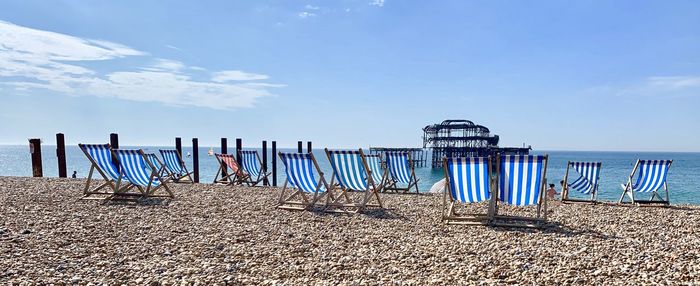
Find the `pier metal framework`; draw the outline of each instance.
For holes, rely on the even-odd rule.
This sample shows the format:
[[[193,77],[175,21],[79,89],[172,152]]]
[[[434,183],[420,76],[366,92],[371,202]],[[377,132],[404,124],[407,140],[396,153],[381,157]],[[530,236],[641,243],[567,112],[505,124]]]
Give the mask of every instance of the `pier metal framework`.
[[[485,156],[494,155],[498,153],[513,154],[528,154],[531,147],[498,147],[499,139],[499,135],[492,135],[490,131],[487,127],[476,124],[468,120],[446,120],[438,124],[429,125],[423,128],[423,148],[432,148],[431,161],[432,168],[438,168],[442,167],[442,158],[447,157],[464,157]]]

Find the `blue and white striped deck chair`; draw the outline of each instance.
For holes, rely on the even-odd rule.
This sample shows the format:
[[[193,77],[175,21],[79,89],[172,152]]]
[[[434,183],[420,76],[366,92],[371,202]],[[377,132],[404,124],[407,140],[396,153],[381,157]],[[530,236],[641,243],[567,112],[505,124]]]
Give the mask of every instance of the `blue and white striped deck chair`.
[[[386,182],[386,174],[387,176],[386,170],[383,170],[381,166],[381,159],[380,155],[376,154],[365,154],[365,158],[367,162],[371,175],[376,186],[378,191],[382,190]]]
[[[519,207],[525,206],[536,205],[537,212],[535,217],[527,217],[498,215],[498,203],[494,209],[494,225],[522,227],[540,227],[546,220],[547,204],[544,196],[546,183],[546,171],[548,159],[548,155],[504,155],[500,157],[499,172],[499,189],[497,202],[500,202]],[[498,220],[513,221],[526,221],[526,223],[518,224],[501,222]]]
[[[145,153],[146,158],[151,164],[153,166],[158,170],[158,174],[162,177],[167,177],[167,171],[165,166],[164,165],[157,156],[156,154],[152,153]],[[148,171],[148,166],[146,166],[146,170]]]
[[[124,178],[117,181],[118,186],[124,179],[137,188],[141,193],[143,197],[164,197],[173,198],[174,196],[165,182],[162,177],[158,174],[158,170],[152,165],[150,161],[146,159],[145,153],[141,149],[135,150],[113,149],[114,152],[118,159],[120,172]],[[154,192],[162,189],[165,190],[167,194],[163,195],[159,195]]]
[[[119,172],[113,161],[111,149],[109,144],[78,144],[78,145],[90,162],[91,166],[85,187],[83,191],[83,199],[107,199],[111,196],[119,191],[116,184],[120,177]],[[91,190],[90,186],[93,179],[93,176],[95,169],[105,182]],[[121,190],[126,189],[130,186],[124,185]],[[105,191],[101,190],[106,187],[109,189]]]
[[[335,181],[337,181],[341,190],[340,195],[334,195],[335,200],[326,204],[328,210],[342,212],[358,212],[367,207],[383,207],[379,196],[378,189],[372,177],[369,173],[369,168],[362,149],[356,150],[328,150],[326,147],[325,151],[333,169],[333,174],[330,185],[333,186]],[[350,191],[359,192],[363,192],[362,197],[356,204],[348,193]],[[370,204],[369,201],[376,198],[376,203]]]
[[[561,198],[562,202],[578,202],[595,203],[597,196],[599,178],[602,162],[571,162],[570,160],[567,164],[567,168],[564,179],[563,189]],[[582,194],[590,197],[590,199],[578,199],[569,197],[569,191],[572,189]],[[573,182],[569,182],[569,178],[570,170],[573,170],[578,176]]]
[[[256,186],[258,183],[263,182],[265,186],[269,184],[268,180],[269,172],[263,172],[262,168],[262,162],[256,150],[239,150],[239,154],[241,159],[241,164],[244,170],[249,176],[248,178],[250,186]]]
[[[411,188],[415,187],[416,193],[419,193],[418,186],[418,179],[415,174],[411,161],[410,152],[394,151],[386,152],[387,169],[390,175],[384,188],[387,191],[402,191],[407,194]],[[399,183],[408,185],[405,187],[397,187],[398,182]]]
[[[195,183],[191,176],[194,172],[189,172],[179,152],[175,149],[168,149],[164,150],[162,149],[158,151],[160,152],[165,166],[166,174],[169,178],[175,182],[179,182]]]
[[[284,165],[287,178],[281,191],[277,207],[282,209],[295,210],[304,210],[309,208],[316,204],[322,197],[326,196],[330,188],[323,175],[312,153],[285,153],[279,152],[278,154]],[[314,173],[314,169],[319,175],[318,181]],[[289,187],[290,191],[286,192]]]
[[[637,160],[632,172],[630,175],[627,183],[622,185],[623,191],[619,203],[624,203],[625,195],[628,195],[632,204],[660,204],[666,206],[670,205],[669,193],[666,181],[672,160]],[[650,200],[640,200],[635,198],[635,193],[652,193]],[[636,182],[632,185],[632,180],[635,173],[639,173]],[[663,187],[665,194],[664,198],[657,191]]]
[[[488,223],[490,219],[489,215],[494,205],[494,201],[491,194],[491,157],[454,157],[452,158],[443,158],[443,164],[445,175],[445,191],[443,197],[442,219],[445,223],[450,224],[483,225]],[[483,201],[489,201],[489,207],[486,213],[466,213],[458,211],[459,205],[477,203]],[[446,200],[449,196],[449,202]]]

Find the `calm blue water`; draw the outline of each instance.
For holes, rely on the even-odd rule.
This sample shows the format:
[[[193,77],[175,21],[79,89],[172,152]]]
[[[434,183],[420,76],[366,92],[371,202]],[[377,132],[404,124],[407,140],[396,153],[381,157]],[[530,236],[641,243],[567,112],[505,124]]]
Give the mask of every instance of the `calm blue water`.
[[[637,158],[646,159],[670,159],[674,161],[669,173],[668,182],[672,203],[681,203],[700,204],[700,153],[663,153],[641,152],[586,152],[554,151],[548,152],[536,151],[535,154],[549,154],[550,161],[547,173],[548,181],[554,183],[559,189],[559,182],[565,174],[567,161],[602,161],[602,166],[599,199],[612,201],[618,199],[621,193],[619,184],[625,183]],[[0,146],[0,176],[31,176],[31,166],[28,146],[5,146]],[[73,171],[77,171],[79,177],[87,176],[90,166],[86,158],[77,146],[67,146],[67,165],[69,176]],[[212,182],[218,166],[215,158],[207,155],[209,147],[203,147],[199,149],[200,159],[200,182]],[[419,185],[420,191],[427,191],[436,182],[444,177],[442,169],[426,168],[416,168],[417,177],[422,178]],[[45,177],[57,177],[57,162],[55,152],[55,146],[45,145],[42,149],[43,169]],[[329,176],[333,173],[324,152],[320,149],[315,149],[314,153],[323,171]],[[278,159],[278,184],[281,186],[285,179],[282,163]],[[171,147],[155,147],[141,147],[147,152],[158,153],[158,148],[173,148]],[[192,165],[192,158],[185,158],[187,166],[191,171]],[[183,147],[183,153],[192,152],[191,148]],[[236,151],[232,148],[227,152],[232,154]],[[296,149],[279,149],[291,152]],[[572,191],[572,197],[577,197]],[[213,149],[218,152],[218,148]],[[272,158],[271,153],[268,158]]]

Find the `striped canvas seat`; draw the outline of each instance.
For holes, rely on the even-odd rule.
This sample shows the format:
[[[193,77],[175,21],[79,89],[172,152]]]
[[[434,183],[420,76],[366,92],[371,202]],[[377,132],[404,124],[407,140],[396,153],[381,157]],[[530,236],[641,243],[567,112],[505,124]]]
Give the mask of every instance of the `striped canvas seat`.
[[[327,191],[327,189],[322,183],[318,189],[317,188],[320,183],[315,179],[314,172],[315,167],[309,153],[279,153],[285,167],[285,171],[288,179],[292,184],[292,186],[301,190],[307,193],[315,193],[316,191],[323,192]]]
[[[189,183],[194,183],[192,176],[193,172],[189,172],[181,156],[179,151],[175,149],[168,149],[164,150],[159,150],[163,161],[158,164],[153,163],[159,170],[159,174],[164,174],[171,181],[182,183],[184,182]],[[154,154],[154,158],[156,158]]]
[[[241,157],[241,165],[246,172],[252,177],[256,178],[260,176],[261,169],[260,168],[260,164],[258,160],[258,155],[257,151],[242,150],[240,151]]]
[[[665,184],[668,172],[672,161],[668,160],[640,160],[638,168],[639,171],[637,179],[635,183],[632,187],[633,192],[647,193],[655,191],[662,187]]]
[[[285,153],[279,152],[278,154],[284,165],[287,178],[281,190],[277,208],[291,210],[305,210],[315,205],[321,198],[326,197],[331,190],[318,166],[312,153]],[[314,170],[318,175],[318,180],[314,173]]]
[[[326,154],[331,164],[333,171],[332,186],[335,180],[339,183],[341,193],[332,195],[335,198],[327,204],[327,211],[353,213],[359,212],[366,207],[383,207],[378,192],[377,182],[369,178],[369,174],[368,167],[365,156],[361,149],[355,150],[331,150],[325,149]],[[348,191],[364,192],[362,198],[355,202],[348,193]],[[376,199],[376,203],[369,204],[371,199]]]
[[[248,185],[255,186],[261,182],[265,185],[269,184],[268,183],[267,178],[270,174],[269,172],[265,172],[262,167],[262,162],[258,154],[257,150],[239,150],[239,153],[241,161],[241,166],[248,175]]]
[[[164,197],[173,198],[174,196],[160,175],[157,169],[152,164],[143,151],[139,149],[135,150],[113,149],[113,150],[119,161],[120,172],[125,178],[125,179],[140,191],[143,197]],[[167,194],[157,195],[155,192],[159,190],[165,190]]]
[[[599,162],[569,162],[569,166],[579,174],[578,178],[571,183],[567,183],[569,187],[583,194],[590,194],[594,192],[598,186],[598,182],[601,163]]]
[[[411,170],[408,155],[408,153],[404,152],[387,152],[387,165],[391,175],[393,179],[401,183],[408,184],[411,180]]]
[[[161,184],[160,180],[154,176],[152,178],[152,172],[155,171],[145,160],[140,150],[119,150],[115,149],[114,151],[119,159],[121,172],[129,182],[135,185],[143,187],[156,187]]]
[[[446,158],[446,171],[451,198],[462,203],[471,203],[489,200],[490,198],[489,162],[488,158],[471,157],[473,158]]]
[[[249,185],[249,177],[239,165],[234,155],[232,154],[224,154],[214,153],[215,157],[219,163],[219,167],[213,183],[223,183],[231,185],[239,185],[245,183]],[[231,172],[229,174],[229,168]]]
[[[120,186],[117,182],[126,180],[120,173],[115,163],[116,158],[113,158],[111,149],[109,144],[78,144],[80,148],[91,163],[89,174],[83,191],[83,195],[82,199],[93,199],[104,200],[113,199],[115,194],[127,194],[132,185],[126,182]],[[91,188],[91,184],[95,178],[95,174],[99,175],[104,181],[98,186]]]
[[[368,188],[368,182],[366,178],[367,171],[366,171],[361,157],[359,151],[338,151],[334,150],[332,151],[328,151],[329,158],[334,172],[334,177],[340,184],[344,188],[345,188],[357,191],[366,191]]]
[[[118,180],[120,176],[116,166],[113,164],[111,150],[109,144],[79,144],[80,148],[88,155],[109,178],[114,180]]]
[[[627,184],[622,184],[623,193],[618,203],[624,203],[625,195],[628,195],[632,203],[639,204],[660,204],[664,206],[670,205],[669,190],[666,182],[669,170],[673,160],[638,160],[629,178]],[[650,200],[642,200],[635,198],[635,193],[652,193]],[[663,198],[659,192],[660,188],[665,193]],[[636,172],[637,177],[633,185],[632,181]]]
[[[166,167],[171,173],[179,175],[185,175],[186,173],[183,167],[183,163],[177,150],[159,150],[163,159],[163,162]]]
[[[146,158],[151,164],[152,165],[157,168],[160,166],[159,159],[158,159],[156,154],[152,153],[146,153]]]
[[[417,194],[418,192],[418,179],[415,175],[414,170],[410,162],[410,153],[401,151],[390,151],[386,153],[386,160],[388,172],[390,176],[388,179],[387,184],[384,188],[385,191],[400,191],[407,192],[414,187]],[[397,183],[407,184],[407,187],[398,187]]]
[[[373,181],[377,184],[381,184],[383,180],[383,171],[381,167],[381,159],[379,155],[365,155],[369,169],[370,169]]]
[[[546,160],[546,156],[520,155],[506,155],[501,157],[499,177],[499,201],[514,205],[521,206],[532,205],[540,203],[541,195],[545,178]]]
[[[443,200],[442,215],[442,220],[448,224],[479,225],[483,225],[490,222],[491,202],[487,213],[465,213],[459,204],[467,204],[485,201],[494,202],[491,193],[491,162],[490,157],[452,157],[450,158],[443,158],[443,166],[445,174],[445,187],[444,196],[449,199],[449,205],[447,200]]]

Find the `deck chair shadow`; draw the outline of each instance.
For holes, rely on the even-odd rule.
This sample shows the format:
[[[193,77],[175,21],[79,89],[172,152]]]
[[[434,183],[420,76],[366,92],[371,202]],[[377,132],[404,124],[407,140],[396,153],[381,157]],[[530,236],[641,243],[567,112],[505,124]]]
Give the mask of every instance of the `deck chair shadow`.
[[[393,192],[403,191],[403,193],[408,193],[413,188],[415,188],[415,193],[419,194],[418,185],[419,180],[415,174],[414,168],[411,162],[410,152],[396,151],[390,151],[386,153],[387,168],[389,171],[390,176],[388,176],[386,184],[383,189],[386,191],[395,191]],[[398,187],[399,183],[407,185],[405,187]]]
[[[326,202],[326,212],[340,212],[355,213],[360,212],[367,207],[373,207],[384,208],[379,195],[379,190],[375,183],[362,149],[356,150],[328,150],[326,147],[325,151],[333,169],[333,173],[330,184],[332,187],[337,180],[340,193],[333,193],[334,200]],[[359,201],[354,200],[348,192],[361,192],[362,194]]]
[[[238,163],[235,157],[231,154],[224,154],[214,153],[215,157],[218,162],[219,167],[215,176],[214,183],[224,184],[231,185],[240,185],[244,184],[249,185],[249,175],[245,173]]]
[[[492,198],[492,162],[490,157],[470,157],[464,158],[457,157],[453,158],[443,158],[443,164],[445,175],[445,186],[443,195],[442,214],[442,221],[447,224],[476,225],[488,225],[491,221],[495,202]],[[468,213],[460,210],[463,205],[478,203],[484,201],[488,201],[488,209],[481,213]]]
[[[373,180],[377,188],[377,191],[381,192],[386,184],[388,180],[387,179],[388,173],[387,175],[387,170],[382,168],[381,157],[379,154],[365,154],[365,159],[369,168]]]
[[[241,159],[241,165],[245,171],[248,175],[248,184],[251,186],[256,186],[261,182],[265,185],[269,185],[268,177],[271,173],[266,171],[262,167],[262,161],[257,151],[258,150],[239,150],[239,155]]]
[[[594,203],[597,201],[599,177],[602,163],[600,162],[574,162],[568,161],[564,179],[563,188],[561,196],[561,201],[565,203]],[[585,196],[589,196],[589,199],[579,199],[570,197],[570,192],[571,188]],[[569,171],[573,170],[578,176],[573,182],[569,182],[569,177],[572,172]]]
[[[667,207],[670,205],[669,192],[667,184],[667,176],[673,160],[637,160],[637,161],[628,179],[627,183],[621,185],[623,191],[618,203],[621,204],[629,203],[638,205],[653,206],[662,206]],[[642,200],[635,197],[635,193],[651,193],[651,198],[647,200]],[[636,182],[633,184],[631,183],[636,172],[638,174]],[[659,193],[659,189],[664,189],[664,197]],[[630,199],[626,202],[626,197]]]
[[[284,165],[287,178],[280,192],[277,208],[289,210],[308,210],[325,198],[331,201],[335,200],[332,194],[331,189],[317,163],[312,153],[287,153],[279,152],[278,155]],[[319,175],[317,181],[314,171]]]
[[[159,151],[163,159],[163,164],[166,168],[165,169],[165,175],[170,178],[173,182],[180,183],[194,183],[192,176],[194,172],[190,172],[188,171],[185,163],[182,159],[180,152],[174,149],[171,150],[167,149],[161,149]]]
[[[539,228],[543,227],[547,220],[547,201],[544,196],[546,183],[546,172],[548,160],[548,155],[501,155],[498,167],[498,196],[492,214],[492,220],[490,224],[494,226],[517,227],[526,227]],[[517,207],[536,205],[536,215],[531,217],[502,215],[499,214],[499,203],[503,203]]]
[[[122,176],[116,183],[117,187],[124,181],[128,182],[132,186],[129,188],[135,188],[141,193],[141,197],[136,199],[147,198],[174,198],[174,195],[167,185],[166,181],[159,175],[158,170],[146,157],[145,153],[141,149],[135,150],[112,149],[117,158],[119,163],[119,169]]]
[[[118,169],[114,162],[110,146],[109,144],[77,144],[83,152],[91,164],[85,187],[84,187],[82,199],[92,199],[103,200],[108,199],[117,193],[127,193],[127,189],[131,186],[124,184],[118,189],[116,183],[121,177]],[[100,177],[105,181],[103,183],[93,188],[90,188],[92,181]]]

